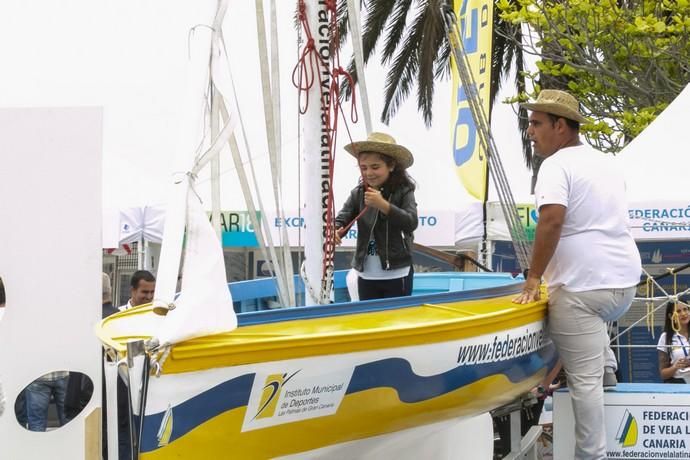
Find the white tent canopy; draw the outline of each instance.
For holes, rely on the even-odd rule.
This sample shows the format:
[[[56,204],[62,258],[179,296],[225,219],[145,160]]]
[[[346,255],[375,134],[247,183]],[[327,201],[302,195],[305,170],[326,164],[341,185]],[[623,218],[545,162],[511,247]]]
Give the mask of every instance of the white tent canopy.
[[[638,240],[651,240],[686,239],[690,238],[690,190],[687,184],[687,169],[683,165],[689,159],[690,148],[686,139],[687,119],[690,109],[690,85],[688,85],[670,105],[641,133],[623,149],[619,155],[621,166],[625,172],[629,201],[629,209],[634,237]]]

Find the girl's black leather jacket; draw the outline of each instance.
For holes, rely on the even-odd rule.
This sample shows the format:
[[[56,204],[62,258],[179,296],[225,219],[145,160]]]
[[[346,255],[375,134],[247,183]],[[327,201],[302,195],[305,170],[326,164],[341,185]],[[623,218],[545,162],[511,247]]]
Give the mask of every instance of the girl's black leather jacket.
[[[357,244],[351,267],[361,272],[372,232],[376,242],[382,266],[386,270],[405,267],[412,265],[412,255],[413,231],[418,227],[417,205],[414,194],[414,190],[408,186],[401,186],[391,191],[384,186],[381,190],[382,195],[390,204],[390,211],[388,215],[374,208],[370,208],[357,220]],[[352,190],[350,195],[335,219],[337,228],[346,227],[364,208],[364,186],[360,184]]]

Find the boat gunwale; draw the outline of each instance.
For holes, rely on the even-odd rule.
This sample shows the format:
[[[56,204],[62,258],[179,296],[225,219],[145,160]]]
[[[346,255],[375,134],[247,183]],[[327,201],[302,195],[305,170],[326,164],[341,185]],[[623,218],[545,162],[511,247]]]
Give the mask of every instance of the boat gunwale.
[[[342,302],[325,305],[318,305],[294,307],[238,313],[238,328],[255,325],[289,321],[323,318],[356,314],[378,312],[399,309],[419,307],[425,304],[436,304],[463,301],[480,300],[493,297],[499,297],[519,293],[523,280],[517,280],[504,285],[476,289],[433,293],[391,298],[366,300],[351,302]]]
[[[219,336],[207,336],[217,338],[213,342],[199,343],[207,338],[195,339],[174,347],[164,373],[169,374],[221,367],[247,365],[265,362],[349,353],[438,343],[489,334],[497,334],[506,329],[518,327],[545,319],[546,299],[540,301],[523,305],[515,304],[515,308],[501,310],[480,315],[476,317],[458,317],[430,322],[422,325],[374,329],[323,334],[274,336],[268,339],[239,343],[224,342],[217,340]],[[500,315],[504,320],[499,323],[495,320]],[[466,334],[469,329],[473,334]]]
[[[506,322],[525,324],[543,319],[546,308],[546,295],[541,301],[526,305],[512,304],[512,308],[505,307],[494,311],[427,321],[423,324],[375,327],[364,330],[328,331],[328,333],[288,334],[267,333],[265,338],[241,342],[224,341],[221,337],[230,338],[231,334],[241,335],[241,328],[273,324],[291,321],[324,319],[329,317],[374,314],[395,310],[406,310],[412,308],[433,308],[447,303],[480,301],[487,298],[511,300],[505,297],[518,293],[522,282],[464,291],[441,292],[388,299],[382,299],[253,312],[239,313],[238,318],[249,316],[253,321],[239,321],[239,327],[233,331],[201,337],[174,345],[165,373],[170,374],[214,367],[236,366],[261,362],[362,351],[441,342],[466,337],[468,327],[483,334],[497,332],[503,328],[496,329],[496,317],[500,315]],[[99,334],[102,340],[120,352],[126,338],[121,336],[117,339],[103,340],[101,327]],[[131,314],[151,314],[152,307],[148,305],[126,311]],[[189,366],[190,361],[208,361],[206,366]],[[223,364],[211,365],[220,357]],[[109,322],[107,317],[101,324]],[[131,336],[132,339],[145,337]]]

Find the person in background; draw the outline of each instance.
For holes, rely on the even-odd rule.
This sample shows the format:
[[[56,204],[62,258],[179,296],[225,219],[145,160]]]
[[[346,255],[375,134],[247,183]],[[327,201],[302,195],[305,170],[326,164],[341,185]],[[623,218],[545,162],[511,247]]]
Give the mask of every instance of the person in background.
[[[119,309],[113,306],[112,301],[112,292],[111,281],[109,275],[105,273],[102,273],[102,320],[109,316],[119,311]]]
[[[136,306],[143,305],[152,302],[155,289],[155,277],[149,271],[143,270],[139,270],[133,274],[130,282],[131,288],[130,298],[126,304],[119,307],[119,311],[124,311]]]
[[[581,142],[579,136],[580,123],[587,121],[581,114],[578,101],[566,91],[541,90],[536,102],[522,105],[531,111],[527,133],[533,143],[535,154],[545,158],[538,174],[535,195],[539,215],[531,261],[522,292],[513,302],[525,304],[539,300],[542,275],[549,289],[548,329],[565,369],[575,420],[575,460],[606,460],[606,430],[604,416],[604,386],[616,386],[616,360],[610,345],[605,322],[616,320],[630,308],[641,273],[641,258],[629,228],[627,200],[623,175],[613,156],[606,155]]]
[[[665,317],[664,332],[660,335],[657,348],[659,361],[659,372],[662,380],[666,383],[686,383],[683,376],[690,372],[690,340],[688,323],[690,323],[690,309],[686,304],[669,301],[666,308]]]
[[[52,397],[56,405],[58,421],[58,426],[63,426],[67,421],[65,410],[65,399],[69,375],[69,371],[55,371],[46,374],[30,383],[26,388],[25,393],[28,428],[30,431],[43,432],[47,430],[47,418],[49,405]]]
[[[412,256],[413,232],[418,227],[417,205],[414,192],[415,184],[406,171],[413,163],[413,155],[407,148],[396,143],[392,136],[382,133],[372,132],[365,141],[357,142],[345,146],[345,150],[357,159],[361,175],[360,183],[351,192],[343,207],[336,217],[336,244],[341,244],[340,230],[347,228],[357,217],[357,243],[352,266],[359,273],[358,290],[360,300],[411,295],[413,279]]]

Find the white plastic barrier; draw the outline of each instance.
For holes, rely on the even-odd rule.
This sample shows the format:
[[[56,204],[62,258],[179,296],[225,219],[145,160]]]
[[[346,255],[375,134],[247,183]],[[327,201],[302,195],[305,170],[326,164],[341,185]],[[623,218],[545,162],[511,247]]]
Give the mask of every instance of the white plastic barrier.
[[[680,458],[690,458],[690,384],[620,384],[614,389],[606,390],[605,397],[606,441],[609,458],[626,459],[653,458],[663,459]],[[566,389],[554,393],[554,414],[553,418],[554,436],[554,459],[563,460],[573,459],[574,450],[574,418],[569,394]]]
[[[102,110],[98,108],[25,108],[21,109],[0,109],[0,246],[0,272],[6,291],[6,311],[0,323],[0,374],[6,401],[4,414],[0,414],[0,459],[95,459],[101,457],[99,444],[101,393],[100,346],[92,329],[101,316],[101,282],[102,262],[101,237],[101,176]],[[87,406],[71,421],[64,426],[48,432],[32,432],[20,427],[13,408],[20,391],[38,377],[56,370],[73,371],[87,375],[93,383],[94,392]]]

